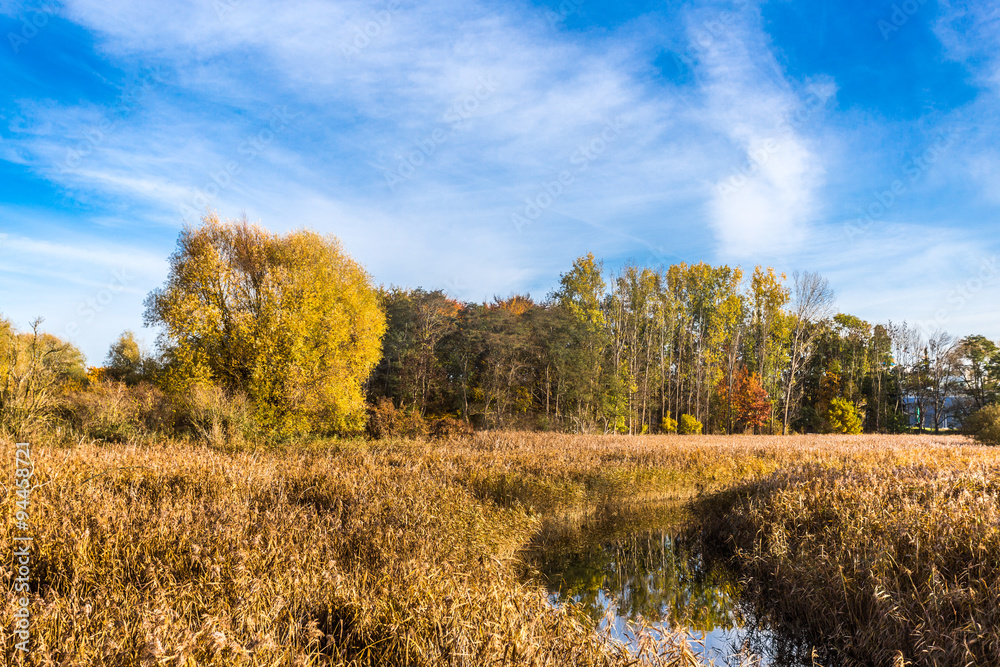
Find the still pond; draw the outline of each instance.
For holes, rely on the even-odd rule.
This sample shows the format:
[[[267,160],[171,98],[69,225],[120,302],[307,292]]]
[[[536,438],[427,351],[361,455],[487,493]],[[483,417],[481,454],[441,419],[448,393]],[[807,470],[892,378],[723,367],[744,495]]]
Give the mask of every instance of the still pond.
[[[691,631],[693,651],[725,667],[740,665],[741,656],[756,656],[752,663],[770,667],[791,667],[836,666],[827,649],[811,645],[787,629],[778,630],[769,624],[766,600],[752,600],[744,591],[738,578],[721,559],[705,559],[690,536],[691,523],[681,507],[647,508],[643,513],[607,517],[601,521],[555,522],[546,525],[523,556],[531,577],[539,578],[549,592],[550,601],[557,605],[572,600],[605,631],[610,621],[612,638],[629,642],[626,624],[641,618],[655,627],[669,628],[684,627]]]

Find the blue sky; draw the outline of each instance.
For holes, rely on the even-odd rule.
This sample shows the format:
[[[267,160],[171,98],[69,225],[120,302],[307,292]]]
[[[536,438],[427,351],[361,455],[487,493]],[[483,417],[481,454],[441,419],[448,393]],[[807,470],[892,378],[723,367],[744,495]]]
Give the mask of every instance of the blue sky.
[[[593,251],[612,270],[629,261],[650,265],[697,261],[818,271],[831,279],[840,309],[876,322],[889,319],[1000,339],[1000,235],[1000,4],[993,2],[603,2],[599,0],[376,2],[218,0],[156,4],[89,0],[28,4],[0,1],[0,313],[22,327],[40,315],[47,330],[78,343],[92,364],[100,364],[112,339],[129,327],[152,345],[156,332],[141,327],[142,299],[163,281],[179,229],[211,208],[225,218],[245,214],[275,231],[306,226],[337,235],[378,282],[445,290],[457,298],[476,301],[521,291],[544,298],[578,255]]]

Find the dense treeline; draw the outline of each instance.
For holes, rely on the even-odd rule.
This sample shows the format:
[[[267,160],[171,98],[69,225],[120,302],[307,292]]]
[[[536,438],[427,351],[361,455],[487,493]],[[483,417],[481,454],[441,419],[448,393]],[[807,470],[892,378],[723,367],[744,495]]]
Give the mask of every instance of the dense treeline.
[[[381,291],[387,322],[382,359],[367,384],[370,402],[389,397],[396,407],[425,416],[451,414],[487,426],[517,426],[591,432],[649,433],[686,431],[782,433],[790,431],[851,432],[897,432],[910,427],[938,429],[960,423],[963,418],[995,400],[1000,367],[996,344],[979,335],[957,340],[940,331],[925,338],[919,329],[902,324],[872,324],[833,309],[834,295],[825,279],[811,272],[787,276],[759,266],[747,277],[739,267],[678,264],[662,270],[630,265],[609,276],[591,254],[578,259],[543,303],[522,294],[481,304],[456,302],[440,291],[392,288]]]
[[[161,330],[156,353],[141,350],[131,331],[112,344],[103,368],[86,371],[80,351],[34,327],[25,333],[0,319],[0,427],[13,432],[60,418],[103,438],[132,438],[139,423],[220,439],[368,431],[377,436],[400,431],[422,436],[432,417],[442,429],[513,427],[595,433],[883,432],[954,427],[996,401],[1000,376],[1000,351],[983,335],[956,340],[940,330],[927,335],[905,324],[873,324],[835,310],[829,282],[814,272],[788,276],[760,266],[747,275],[740,267],[680,264],[659,269],[631,265],[609,274],[592,254],[578,258],[543,302],[521,294],[484,303],[461,303],[436,290],[376,288],[366,271],[342,251],[338,241],[303,229],[279,236],[243,220],[224,222],[211,215],[180,234],[166,283],[147,297],[145,321]]]

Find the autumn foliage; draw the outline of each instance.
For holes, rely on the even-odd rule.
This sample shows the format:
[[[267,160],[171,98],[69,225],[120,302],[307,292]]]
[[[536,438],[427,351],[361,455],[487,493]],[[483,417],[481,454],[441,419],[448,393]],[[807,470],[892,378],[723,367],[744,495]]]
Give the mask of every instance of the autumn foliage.
[[[771,414],[772,405],[767,393],[763,386],[759,377],[756,373],[750,373],[744,365],[734,376],[731,396],[724,378],[719,384],[717,390],[720,401],[726,408],[731,410],[734,425],[741,430],[758,428],[767,422]]]
[[[198,228],[187,228],[181,233],[166,284],[147,297],[146,324],[160,325],[166,330],[162,342],[166,359],[163,383],[169,392],[187,392],[202,384],[246,395],[259,425],[266,431],[280,436],[316,432],[351,432],[363,429],[366,417],[362,386],[380,357],[385,318],[367,272],[343,252],[336,238],[302,230],[280,235],[243,221],[225,222],[210,214]]]

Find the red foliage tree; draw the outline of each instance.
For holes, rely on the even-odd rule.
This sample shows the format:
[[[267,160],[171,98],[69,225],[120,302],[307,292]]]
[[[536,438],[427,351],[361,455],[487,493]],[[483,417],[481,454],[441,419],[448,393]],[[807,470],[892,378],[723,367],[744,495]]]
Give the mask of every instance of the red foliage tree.
[[[731,409],[735,424],[742,429],[751,428],[755,429],[766,423],[771,413],[771,403],[767,392],[763,386],[759,377],[756,373],[749,373],[745,365],[736,374],[733,380],[733,387]],[[723,378],[717,389],[720,399],[726,404],[729,400],[727,384]]]

